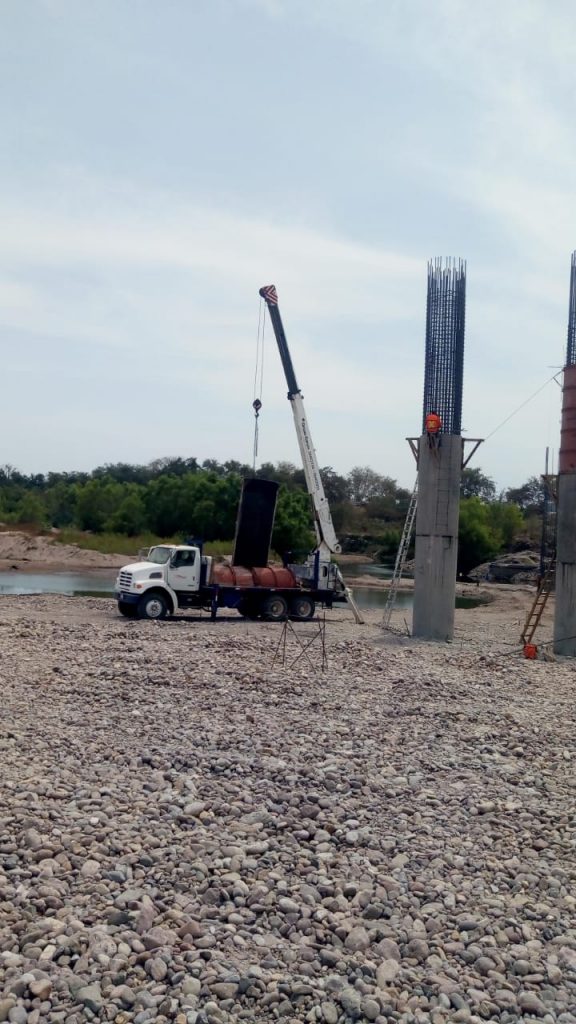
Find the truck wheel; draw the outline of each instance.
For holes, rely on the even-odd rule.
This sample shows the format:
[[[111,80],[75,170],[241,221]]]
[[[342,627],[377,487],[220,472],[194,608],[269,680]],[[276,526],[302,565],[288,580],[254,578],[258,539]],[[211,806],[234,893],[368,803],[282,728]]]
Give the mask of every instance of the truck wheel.
[[[307,621],[313,618],[315,610],[315,602],[310,598],[306,596],[299,596],[292,599],[290,603],[290,615],[294,620],[301,621]]]
[[[286,618],[288,609],[286,600],[281,595],[272,595],[263,602],[262,609],[263,618],[268,621],[277,622],[282,621]]]
[[[121,615],[128,618],[133,618],[137,617],[138,611],[137,607],[135,605],[129,604],[122,602],[118,602],[118,609]]]
[[[137,614],[140,619],[153,619],[157,620],[165,618],[168,612],[168,607],[165,599],[161,593],[157,591],[150,592],[152,593],[142,595],[137,607]]]
[[[238,603],[237,609],[240,615],[246,618],[254,620],[258,618],[260,611],[257,604],[247,599],[243,599]]]

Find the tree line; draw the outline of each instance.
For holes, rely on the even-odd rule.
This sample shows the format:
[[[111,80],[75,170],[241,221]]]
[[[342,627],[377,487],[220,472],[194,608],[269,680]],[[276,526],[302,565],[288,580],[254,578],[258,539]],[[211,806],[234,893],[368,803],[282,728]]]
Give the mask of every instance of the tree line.
[[[134,537],[147,532],[159,537],[194,536],[210,541],[233,539],[243,477],[254,475],[250,466],[231,460],[221,463],[210,458],[200,463],[196,458],[164,458],[142,466],[122,463],[104,465],[89,472],[69,472],[25,475],[9,465],[0,468],[0,520],[7,524],[119,534]],[[391,477],[359,465],[343,476],[328,466],[321,470],[325,490],[344,551],[370,554],[383,560],[393,557],[398,545],[411,494]],[[460,531],[460,571],[466,572],[476,564],[514,546],[535,543],[543,497],[541,482],[535,476],[521,487],[497,494],[495,483],[480,470],[467,468],[462,475]],[[313,543],[313,524],[303,471],[289,462],[265,463],[256,471],[256,476],[277,481],[280,485],[273,543],[276,552],[308,550]]]

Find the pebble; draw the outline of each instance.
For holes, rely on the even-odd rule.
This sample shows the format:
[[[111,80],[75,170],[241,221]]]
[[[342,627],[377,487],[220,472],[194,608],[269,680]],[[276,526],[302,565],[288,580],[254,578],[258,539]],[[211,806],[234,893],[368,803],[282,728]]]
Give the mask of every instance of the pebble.
[[[146,971],[157,982],[163,981],[166,977],[168,972],[168,968],[165,961],[160,958],[154,958],[146,961]]]
[[[76,999],[95,1014],[100,1012],[103,1004],[102,995],[99,982],[79,987],[76,992]]]
[[[323,1001],[320,1006],[323,1021],[327,1024],[338,1024],[339,1012],[336,1004],[330,1001]]]
[[[28,1013],[23,1006],[16,1006],[11,1008],[8,1014],[8,1021],[12,1024],[27,1024],[29,1017]]]
[[[531,991],[520,991],[517,998],[518,1005],[523,1012],[534,1014],[538,1016],[544,1016],[547,1011],[545,1006],[535,993]]]
[[[400,963],[393,959],[386,959],[380,964],[378,966],[376,970],[376,980],[379,987],[384,988],[391,982],[393,982],[400,969]]]
[[[349,950],[356,952],[361,951],[365,951],[370,946],[370,939],[367,931],[363,926],[359,925],[351,929],[345,940],[345,947]]]
[[[358,628],[341,609],[327,613],[328,677],[312,644],[309,657],[274,663],[279,627],[228,617],[147,623],[118,620],[108,601],[3,597],[1,681],[4,725],[0,735],[3,782],[0,807],[0,1020],[21,1024],[70,1024],[106,1020],[119,1024],[221,1024],[273,1020],[294,1024],[440,1024],[539,1019],[546,1024],[568,1024],[576,1002],[576,899],[572,896],[574,676],[572,663],[524,662],[499,644],[494,618],[475,610],[465,643],[425,644],[381,633],[375,616]],[[316,625],[297,624],[303,636]]]

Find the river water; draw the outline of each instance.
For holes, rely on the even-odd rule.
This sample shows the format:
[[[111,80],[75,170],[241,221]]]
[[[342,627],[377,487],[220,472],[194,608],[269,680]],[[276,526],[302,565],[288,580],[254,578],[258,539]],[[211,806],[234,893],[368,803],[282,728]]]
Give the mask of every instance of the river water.
[[[92,572],[70,572],[38,573],[14,571],[0,572],[0,595],[55,594],[71,596],[112,596],[116,573]],[[354,593],[359,606],[366,608],[376,608],[383,607],[386,601],[387,591],[376,588],[359,586],[354,588]],[[363,575],[382,576],[389,575],[386,567],[355,564],[346,575]],[[399,592],[397,606],[411,606],[413,596],[408,592]]]
[[[0,595],[55,594],[71,596],[94,596],[99,597],[112,596],[116,572],[74,572],[34,573],[14,571],[0,572]],[[384,608],[387,598],[388,590],[367,586],[354,586],[353,591],[359,607],[365,609],[375,609]],[[389,566],[357,563],[346,566],[345,576],[373,576],[384,579],[391,577],[391,570]],[[395,607],[408,609],[412,608],[412,592],[399,590]],[[457,598],[456,607],[472,607],[479,603],[472,598]]]
[[[59,594],[73,596],[111,596],[113,591],[116,572],[109,573],[89,572],[84,573],[74,572],[36,573],[29,572],[9,571],[0,573],[0,595]]]

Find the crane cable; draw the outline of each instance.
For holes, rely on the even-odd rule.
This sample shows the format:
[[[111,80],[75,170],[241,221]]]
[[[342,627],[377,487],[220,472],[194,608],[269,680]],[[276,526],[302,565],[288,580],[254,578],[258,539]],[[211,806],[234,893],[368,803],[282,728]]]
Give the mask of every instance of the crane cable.
[[[484,440],[484,443],[494,436],[494,434],[506,424],[520,411],[527,405],[554,380],[556,381],[562,371],[559,371],[551,377],[520,405],[515,409],[499,424],[491,431]]]
[[[259,308],[259,313],[257,335],[252,407],[254,411],[255,421],[254,430],[253,453],[253,471],[256,472],[256,462],[258,453],[259,431],[259,416],[262,404],[264,361],[265,322],[266,322],[264,302],[261,298]]]

